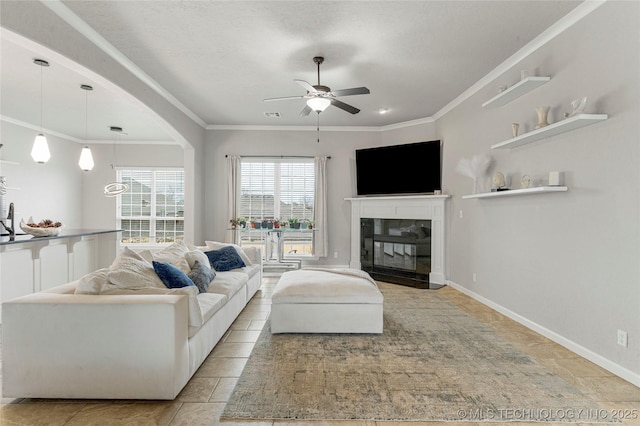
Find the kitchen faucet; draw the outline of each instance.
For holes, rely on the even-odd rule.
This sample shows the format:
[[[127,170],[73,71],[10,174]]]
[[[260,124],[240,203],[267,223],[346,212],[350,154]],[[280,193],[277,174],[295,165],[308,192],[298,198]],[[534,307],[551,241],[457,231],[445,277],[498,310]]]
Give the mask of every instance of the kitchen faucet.
[[[11,220],[11,226],[9,227],[3,222],[5,221],[0,221],[0,224],[9,232],[10,238],[12,241],[15,237],[15,222],[14,203],[12,202],[9,206],[9,210],[7,218],[9,220]]]

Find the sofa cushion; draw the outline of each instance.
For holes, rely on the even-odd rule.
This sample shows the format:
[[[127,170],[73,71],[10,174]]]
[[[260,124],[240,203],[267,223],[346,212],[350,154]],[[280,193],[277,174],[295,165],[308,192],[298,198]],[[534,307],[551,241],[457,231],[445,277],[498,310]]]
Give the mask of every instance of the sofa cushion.
[[[239,272],[228,271],[226,272],[220,272],[216,274],[216,278],[211,283],[207,291],[210,293],[224,294],[230,299],[245,285],[248,280],[247,274]]]
[[[194,282],[183,272],[175,266],[169,263],[156,261],[154,260],[152,264],[155,271],[167,288],[180,288],[188,286],[195,286]]]
[[[256,264],[252,264],[241,268],[233,269],[232,272],[238,272],[245,273],[250,278],[257,274],[260,270],[261,266]]]
[[[196,261],[199,261],[206,265],[210,265],[209,259],[205,253],[204,255],[204,251],[197,249],[188,252],[183,256],[192,270]],[[205,249],[205,251],[209,249]]]
[[[235,269],[245,267],[246,265],[234,247],[229,246],[219,249],[205,252],[208,258],[212,268],[219,272],[229,271]]]
[[[205,323],[217,312],[225,305],[228,300],[226,296],[222,294],[210,293],[202,293],[197,296],[203,322]]]
[[[87,274],[80,278],[77,285],[75,289],[75,294],[100,294],[101,289],[105,286],[109,284],[108,274],[111,268],[103,268]]]
[[[159,278],[152,265],[132,250],[127,247],[125,247],[122,253],[113,262],[107,275],[109,281],[120,288],[128,288],[151,287],[166,288],[161,279]]]
[[[153,260],[172,264],[185,273],[189,272],[190,268],[185,256],[189,251],[189,249],[183,240],[179,240],[166,247],[159,251],[152,252],[152,256]]]
[[[200,327],[203,323],[201,309],[197,298],[198,292],[197,287],[195,285],[179,288],[169,289],[165,287],[161,288],[155,287],[120,288],[112,287],[103,290],[100,294],[105,295],[154,295],[158,294],[179,295],[184,295],[188,296],[189,316],[189,326],[194,327]]]
[[[217,250],[221,249],[225,247],[233,247],[246,265],[251,265],[253,262],[241,247],[235,244],[218,242],[212,241],[205,241],[206,244],[209,250]]]
[[[198,288],[200,293],[206,293],[211,282],[215,277],[217,273],[208,266],[208,262],[204,263],[197,259],[191,270],[187,275],[193,282]]]

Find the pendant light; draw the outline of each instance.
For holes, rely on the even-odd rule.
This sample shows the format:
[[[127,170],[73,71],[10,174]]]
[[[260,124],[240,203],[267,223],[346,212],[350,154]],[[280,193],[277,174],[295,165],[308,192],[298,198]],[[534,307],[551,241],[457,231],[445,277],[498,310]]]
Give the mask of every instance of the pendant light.
[[[92,170],[94,166],[94,162],[92,156],[91,150],[88,146],[84,146],[82,149],[79,161],[80,168],[84,171],[88,171]],[[92,86],[88,85],[82,85],[79,87],[85,91],[85,143],[88,139],[88,92],[93,90]]]
[[[129,187],[126,183],[115,181],[107,184],[104,188],[104,195],[108,197],[113,197],[119,195],[128,191]],[[114,143],[112,168],[115,172],[116,164],[116,147],[118,140],[119,135],[124,133],[122,127],[112,126],[111,125],[110,130],[116,133],[116,139]]]
[[[41,91],[40,116],[41,132],[36,136],[31,153],[31,155],[34,161],[40,164],[46,163],[51,157],[46,138],[43,133],[43,84],[43,67],[47,67],[50,65],[47,61],[40,59],[34,59],[34,64],[41,66],[41,81],[40,87]]]

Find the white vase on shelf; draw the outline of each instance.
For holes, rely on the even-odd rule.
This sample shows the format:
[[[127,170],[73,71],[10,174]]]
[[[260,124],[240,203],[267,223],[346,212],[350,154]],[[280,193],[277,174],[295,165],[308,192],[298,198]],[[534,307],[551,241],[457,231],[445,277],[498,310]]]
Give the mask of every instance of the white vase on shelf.
[[[538,118],[538,124],[536,125],[536,129],[540,128],[545,127],[549,124],[548,121],[548,114],[550,107],[548,106],[541,106],[543,107],[538,107],[537,106],[536,111]]]

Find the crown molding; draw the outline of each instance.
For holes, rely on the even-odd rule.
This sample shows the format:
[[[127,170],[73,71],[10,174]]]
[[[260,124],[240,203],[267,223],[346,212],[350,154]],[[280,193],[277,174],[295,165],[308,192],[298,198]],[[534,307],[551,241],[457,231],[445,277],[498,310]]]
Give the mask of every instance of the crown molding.
[[[437,120],[449,112],[510,69],[548,43],[609,0],[585,0],[585,1],[533,39],[462,93],[434,114],[432,118]]]
[[[86,140],[78,138],[59,132],[45,128],[4,115],[0,115],[0,121],[8,123],[31,130],[37,133],[41,133],[84,145],[112,144],[114,139],[96,140]],[[120,140],[119,143],[123,145],[179,145],[176,141],[170,140]]]
[[[84,21],[63,4],[60,0],[49,0],[40,2],[76,30],[105,53],[121,65],[167,101],[186,115],[197,124],[205,129],[207,125],[203,120],[187,107],[156,81],[152,78]]]

